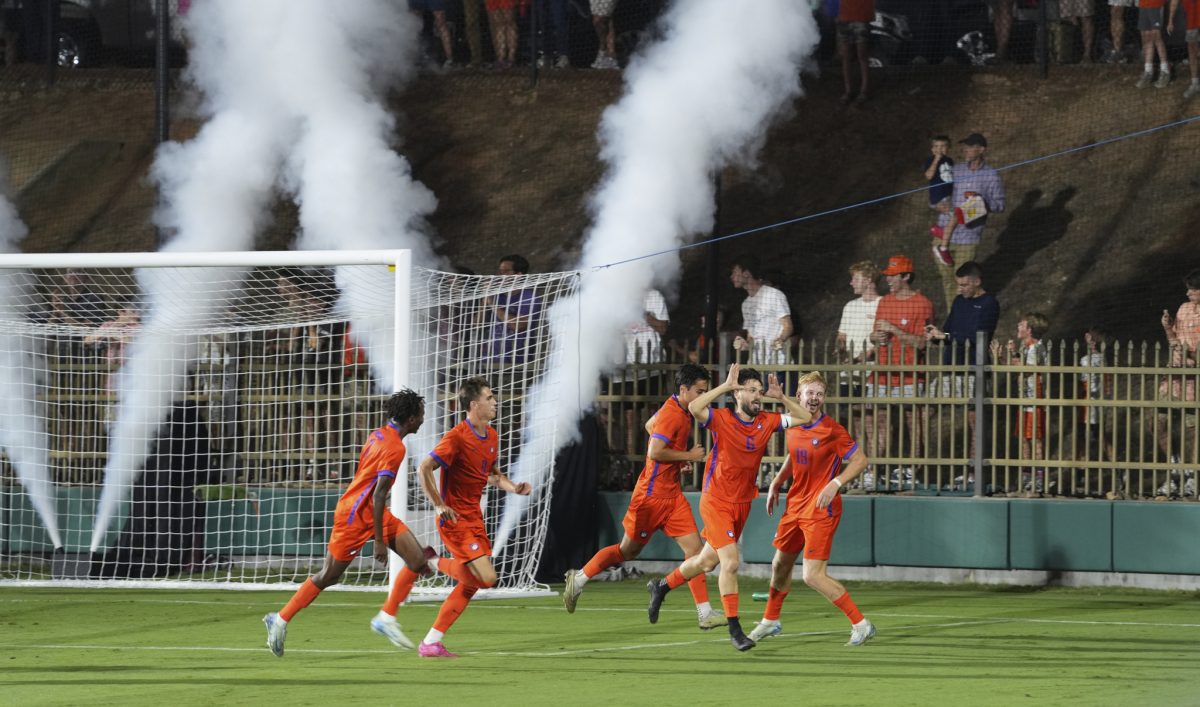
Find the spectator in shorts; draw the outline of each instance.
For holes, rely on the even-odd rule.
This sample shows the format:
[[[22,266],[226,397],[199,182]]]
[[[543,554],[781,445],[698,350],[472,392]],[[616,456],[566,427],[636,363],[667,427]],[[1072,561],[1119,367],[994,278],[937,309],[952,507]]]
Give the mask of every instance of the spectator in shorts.
[[[420,16],[427,11],[432,14],[434,23],[434,32],[440,41],[444,55],[443,64],[444,69],[454,66],[453,55],[453,46],[450,28],[446,14],[446,0],[408,0],[410,10]]]
[[[941,203],[936,207],[941,214],[938,224],[943,227],[953,263],[973,261],[990,214],[1004,211],[1006,203],[1004,186],[997,171],[985,161],[989,141],[981,133],[973,133],[961,140],[963,160],[954,165],[952,172],[953,190],[949,203]],[[939,274],[942,280],[943,292],[947,307],[951,306],[957,294],[955,271],[952,266],[939,264]],[[971,204],[975,204],[974,217],[969,219],[967,213]]]
[[[1159,383],[1158,396],[1160,400],[1192,402],[1189,408],[1164,409],[1157,414],[1155,437],[1167,461],[1178,462],[1181,458],[1171,452],[1174,433],[1178,433],[1184,443],[1195,436],[1197,421],[1197,379],[1200,375],[1197,369],[1200,358],[1200,270],[1194,270],[1184,279],[1187,301],[1180,305],[1173,318],[1167,310],[1163,310],[1161,322],[1170,350],[1169,367],[1191,369],[1188,373],[1167,376]],[[1174,479],[1169,477],[1164,489],[1159,489],[1159,495],[1175,496]],[[1191,481],[1191,490],[1184,489],[1186,495],[1195,495],[1194,477],[1184,481]],[[1191,462],[1193,466],[1200,461],[1195,458],[1196,451],[1193,447]],[[1186,443],[1180,454],[1187,459]]]
[[[506,69],[515,65],[518,40],[515,16],[515,7],[518,0],[485,0],[496,59],[497,68]]]
[[[838,361],[855,367],[860,370],[843,371],[840,376],[840,396],[845,397],[858,397],[862,395],[862,366],[873,356],[874,346],[870,338],[881,296],[876,288],[880,273],[873,261],[861,261],[850,266],[850,286],[857,297],[844,306],[836,337],[836,349]],[[857,418],[852,410],[851,430],[858,435],[861,428],[871,426],[866,413],[860,410]],[[871,441],[871,435],[866,435],[866,442]],[[868,448],[867,455],[871,455],[874,451]]]
[[[944,203],[947,207],[953,192],[953,174],[954,160],[949,156],[950,138],[944,135],[938,135],[931,139],[930,149],[931,155],[924,162],[924,175],[928,181],[928,195],[930,208],[940,212]],[[953,266],[954,260],[947,245],[945,231],[936,221],[929,229],[933,238],[932,245],[935,261],[938,265]]]
[[[593,26],[595,30],[598,42],[597,56],[590,67],[594,69],[617,70],[619,66],[616,58],[615,41],[615,27],[613,21],[613,16],[618,0],[589,0]]]
[[[992,12],[993,18],[993,25],[996,42],[995,63],[1001,63],[1007,61],[1007,55],[1015,11],[1016,0],[987,0],[988,5]]]
[[[1183,95],[1186,100],[1200,94],[1200,0],[1182,0],[1184,5],[1187,31],[1186,36],[1190,77],[1190,82]],[[1180,0],[1171,0],[1167,30],[1168,34],[1174,34],[1174,20]]]
[[[1048,328],[1048,319],[1040,312],[1029,312],[1022,316],[1016,327],[1017,340],[1008,339],[1005,352],[1009,365],[1029,367],[1034,370],[1020,373],[1018,382],[1020,399],[1031,401],[1045,398],[1044,380],[1042,375],[1037,369],[1048,365],[1049,359],[1047,347],[1042,340]],[[1015,432],[1021,441],[1019,459],[1024,460],[1045,460],[1045,445],[1047,408],[1033,403],[1023,405],[1021,409],[1020,422]],[[1033,491],[1041,493],[1044,481],[1044,470],[1036,470]],[[992,349],[993,355],[998,357],[999,351],[995,341]]]
[[[731,271],[731,281],[735,288],[745,289],[748,296],[742,303],[743,326],[746,332],[744,336],[737,336],[732,344],[737,351],[749,351],[751,364],[781,364],[786,362],[786,348],[793,331],[790,307],[784,294],[764,281],[761,276],[762,268],[755,257],[742,257],[734,262]]]
[[[481,22],[481,14],[482,0],[462,0],[463,14],[463,33],[469,49],[469,66],[478,67],[484,64],[483,42]]]
[[[1144,66],[1143,73],[1134,86],[1142,90],[1153,83],[1157,88],[1166,88],[1171,80],[1171,72],[1162,31],[1165,25],[1163,14],[1165,10],[1166,0],[1139,0],[1138,27],[1141,34]],[[1154,72],[1154,59],[1156,53],[1160,62],[1160,69],[1156,82]]]
[[[1082,433],[1076,435],[1074,459],[1078,460],[1098,456],[1105,460],[1114,461],[1115,455],[1112,439],[1112,419],[1111,408],[1092,405],[1086,405],[1079,408]],[[1111,400],[1113,396],[1113,382],[1111,374],[1085,372],[1079,374],[1080,396],[1086,400]],[[1107,335],[1096,327],[1089,327],[1084,334],[1086,350],[1079,363],[1080,367],[1097,369],[1105,366]]]
[[[1128,63],[1129,59],[1125,52],[1124,39],[1126,25],[1125,16],[1127,8],[1137,7],[1137,0],[1107,0],[1110,10],[1110,34],[1112,47],[1102,60],[1108,63]]]
[[[842,66],[844,85],[844,92],[841,98],[842,104],[849,104],[852,100],[859,104],[865,102],[869,96],[869,74],[870,24],[874,19],[875,13],[874,0],[841,0],[837,20],[837,44]],[[853,86],[852,67],[852,53],[858,58],[861,87],[856,96]]]
[[[1062,20],[1080,27],[1083,43],[1083,52],[1080,63],[1091,64],[1093,60],[1094,34],[1094,0],[1059,0],[1059,13]]]

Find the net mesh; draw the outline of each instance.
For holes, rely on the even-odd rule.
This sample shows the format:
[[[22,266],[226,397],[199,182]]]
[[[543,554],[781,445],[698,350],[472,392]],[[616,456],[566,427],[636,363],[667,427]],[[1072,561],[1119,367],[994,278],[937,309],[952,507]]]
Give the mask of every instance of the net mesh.
[[[476,375],[490,379],[500,401],[495,427],[500,435],[502,470],[520,453],[522,426],[554,436],[554,419],[527,426],[522,395],[550,365],[551,304],[575,288],[574,274],[480,278],[413,268],[404,312],[408,315],[407,360],[395,366],[396,274],[385,264],[294,267],[97,268],[81,256],[79,269],[0,269],[0,390],[4,391],[3,494],[0,498],[0,577],[7,579],[165,579],[221,585],[299,581],[320,566],[335,504],[353,476],[366,435],[384,423],[382,408],[396,371],[410,371],[398,379],[427,398],[426,425],[408,440],[409,473],[459,417],[452,400],[459,380]],[[544,533],[549,483],[538,486],[509,543],[497,548],[501,590],[531,591]],[[429,507],[414,477],[404,473],[396,483],[393,507],[424,543],[439,546]],[[384,586],[388,574],[364,553],[342,580],[350,586]],[[526,328],[510,334],[494,316],[495,306],[509,299],[527,304]],[[493,532],[504,509],[503,494],[484,494],[486,517]],[[418,592],[438,589],[436,580],[418,587]]]

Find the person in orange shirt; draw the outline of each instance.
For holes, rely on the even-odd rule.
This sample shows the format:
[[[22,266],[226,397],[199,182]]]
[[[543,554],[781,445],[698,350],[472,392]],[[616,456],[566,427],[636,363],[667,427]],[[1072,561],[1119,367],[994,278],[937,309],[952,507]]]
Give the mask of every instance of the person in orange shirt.
[[[781,633],[780,616],[783,602],[791,587],[793,568],[802,551],[804,583],[821,594],[845,614],[853,626],[848,645],[859,646],[875,636],[875,627],[858,609],[844,586],[826,573],[834,535],[840,522],[842,507],[839,490],[859,476],[867,466],[868,459],[844,427],[823,412],[827,384],[821,373],[813,371],[798,380],[799,401],[813,416],[812,422],[790,428],[786,431],[788,458],[769,487],[766,501],[768,514],[773,515],[782,485],[791,478],[785,507],[774,540],[775,552],[767,604],[763,618],[748,635],[756,641]]]
[[[677,390],[646,423],[650,438],[646,462],[634,490],[623,523],[625,533],[620,543],[601,548],[581,570],[570,569],[566,572],[563,599],[566,610],[572,614],[588,580],[608,568],[636,558],[657,531],[662,530],[676,541],[686,559],[695,556],[701,549],[702,545],[690,505],[681,488],[680,474],[687,464],[704,459],[705,449],[700,443],[688,448],[694,419],[687,407],[696,399],[709,391],[710,373],[702,366],[690,363],[681,366],[674,376]],[[700,629],[707,630],[726,624],[722,616],[713,611],[709,602],[705,575],[699,574],[688,582],[696,604]]]
[[[438,559],[438,569],[457,580],[457,585],[443,603],[434,624],[418,648],[420,657],[453,658],[458,656],[446,649],[441,640],[479,589],[494,586],[498,578],[490,559],[491,548],[480,506],[483,490],[490,485],[518,495],[529,495],[532,489],[528,482],[515,483],[497,469],[498,435],[490,423],[497,415],[497,400],[488,382],[477,377],[468,379],[460,385],[457,396],[459,409],[466,411],[465,419],[447,432],[435,448],[419,467],[422,489],[433,506],[438,522],[439,536],[452,557]],[[441,468],[440,485],[433,473]]]
[[[808,422],[812,417],[798,402],[785,396],[774,374],[770,376],[766,395],[783,401],[787,414],[762,411],[763,386],[761,373],[732,364],[726,382],[691,401],[689,411],[712,433],[713,445],[705,470],[700,509],[706,543],[699,554],[686,560],[664,579],[651,581],[647,586],[650,596],[648,615],[650,623],[656,623],[663,601],[669,591],[721,565],[718,581],[732,644],[739,651],[750,650],[755,644],[744,634],[738,618],[738,593],[737,574],[740,558],[737,543],[749,515],[751,502],[758,495],[757,478],[762,458],[771,435],[789,426]],[[735,408],[710,409],[710,405],[727,392],[734,392]]]
[[[404,560],[406,567],[398,574],[383,608],[371,623],[372,630],[386,637],[399,648],[412,649],[414,645],[403,633],[395,618],[397,608],[407,597],[416,579],[433,572],[426,561],[436,555],[432,548],[422,548],[409,528],[392,514],[387,506],[388,496],[397,474],[402,473],[406,449],[402,438],[419,430],[424,420],[424,398],[411,390],[401,389],[385,402],[384,409],[388,417],[388,423],[372,433],[363,447],[357,471],[351,483],[336,505],[333,526],[323,567],[319,573],[308,578],[278,613],[269,613],[262,619],[267,628],[267,645],[275,656],[282,657],[288,624],[297,612],[308,606],[325,589],[337,582],[368,540],[374,540],[373,557],[377,563],[386,563],[389,548]]]

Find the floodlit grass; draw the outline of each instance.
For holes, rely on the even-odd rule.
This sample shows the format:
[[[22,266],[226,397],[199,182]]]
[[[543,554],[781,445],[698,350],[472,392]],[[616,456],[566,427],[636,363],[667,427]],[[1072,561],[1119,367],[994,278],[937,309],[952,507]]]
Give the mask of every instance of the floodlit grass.
[[[277,659],[267,650],[261,616],[286,602],[287,592],[167,590],[0,588],[0,704],[39,705],[331,704],[363,699],[368,704],[622,705],[771,704],[988,705],[992,704],[1181,705],[1200,701],[1200,599],[1196,594],[1121,590],[964,588],[929,585],[851,584],[852,597],[879,628],[876,640],[860,648],[845,647],[850,625],[837,610],[797,581],[783,611],[784,634],[742,654],[731,648],[724,630],[699,631],[686,587],[670,594],[657,626],[646,623],[644,580],[589,584],[574,616],[565,613],[558,598],[474,602],[445,639],[449,649],[463,654],[459,660],[419,659],[414,653],[398,651],[367,627],[384,595],[328,591],[291,623],[284,658]],[[410,638],[420,641],[438,611],[435,602],[403,606],[399,618]],[[765,590],[764,581],[742,581],[742,621],[748,631],[765,605],[750,601],[751,592]]]

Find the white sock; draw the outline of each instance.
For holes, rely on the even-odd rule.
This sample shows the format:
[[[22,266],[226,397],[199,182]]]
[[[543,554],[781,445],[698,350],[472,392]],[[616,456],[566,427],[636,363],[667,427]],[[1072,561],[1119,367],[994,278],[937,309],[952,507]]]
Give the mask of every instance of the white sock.
[[[1164,62],[1160,64],[1160,73],[1164,75],[1169,75],[1171,68],[1169,62]]]
[[[869,623],[869,622],[865,616],[860,622],[853,624],[854,627],[863,627]]]
[[[589,580],[590,578],[586,575],[582,569],[581,569],[576,572],[575,578],[577,586],[582,588]]]
[[[1152,61],[1144,64],[1144,73],[1149,74],[1153,74],[1154,65]]]
[[[444,633],[435,629],[431,628],[423,640],[423,643],[430,645],[435,644],[440,642],[444,636]]]
[[[1191,81],[1191,85],[1198,86],[1200,86],[1200,78],[1192,78]]]
[[[696,605],[697,610],[698,614],[702,616],[712,613],[712,608],[710,602],[703,602]]]
[[[376,618],[382,621],[386,622],[390,620],[395,620],[395,616],[388,614],[381,609],[378,613]]]

